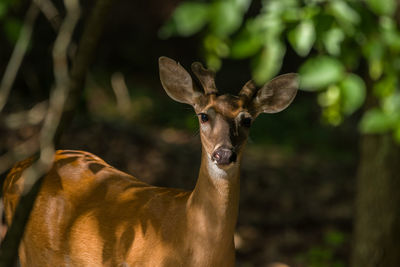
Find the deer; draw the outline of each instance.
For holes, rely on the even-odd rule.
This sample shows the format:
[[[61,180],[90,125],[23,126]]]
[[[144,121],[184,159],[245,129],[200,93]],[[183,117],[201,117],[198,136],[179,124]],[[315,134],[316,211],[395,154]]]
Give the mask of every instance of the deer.
[[[251,80],[244,85],[237,96],[226,94],[219,94],[215,84],[215,73],[203,67],[201,63],[195,62],[191,65],[192,75],[176,61],[167,57],[159,57],[159,73],[162,86],[169,97],[178,102],[191,105],[198,117],[202,150],[201,160],[197,181],[192,191],[152,186],[111,166],[97,156],[85,151],[56,150],[52,166],[44,177],[19,248],[19,258],[21,266],[141,266],[190,266],[203,267],[235,266],[234,234],[238,216],[240,182],[240,166],[243,152],[253,120],[262,113],[274,113],[284,110],[293,101],[299,86],[298,74],[292,73],[280,75],[259,88]],[[3,188],[4,204],[7,223],[11,225],[13,215],[24,187],[24,172],[35,160],[31,158],[16,164],[7,175]]]

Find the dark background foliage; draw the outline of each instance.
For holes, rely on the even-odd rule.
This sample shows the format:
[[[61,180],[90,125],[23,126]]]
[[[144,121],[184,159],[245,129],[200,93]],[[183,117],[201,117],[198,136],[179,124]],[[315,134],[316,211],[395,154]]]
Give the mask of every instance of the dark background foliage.
[[[359,157],[358,147],[360,140],[358,124],[362,111],[356,111],[336,127],[327,124],[327,120],[321,118],[321,110],[312,92],[300,91],[292,105],[286,110],[278,114],[260,116],[254,124],[242,167],[240,213],[235,239],[237,250],[237,266],[264,266],[275,261],[281,261],[293,266],[347,266],[349,262],[353,228],[357,165]],[[171,101],[160,85],[158,74],[158,58],[164,55],[179,61],[187,69],[193,61],[203,61],[205,53],[203,43],[206,33],[202,32],[189,36],[173,36],[167,39],[160,39],[160,28],[168,23],[175,9],[182,2],[178,0],[140,0],[134,1],[120,0],[115,2],[110,10],[100,42],[72,123],[65,128],[58,149],[70,149],[87,150],[101,157],[114,166],[154,185],[191,189],[194,185],[200,161],[200,144],[196,117],[190,107]],[[10,114],[29,109],[48,98],[54,81],[52,58],[52,48],[56,33],[44,16],[40,15],[34,27],[33,37],[4,110],[0,127],[0,153],[5,153],[25,140],[35,136],[42,124],[28,124],[14,129],[10,123]],[[4,71],[15,44],[29,1],[4,1],[0,6],[0,74]],[[252,78],[251,60],[247,58],[236,59],[222,58],[223,63],[216,76],[216,82],[220,91],[236,94],[245,82]],[[285,39],[287,48],[279,73],[296,72],[304,61]],[[82,17],[69,52],[73,55],[81,38],[83,22],[90,12],[94,1],[83,1]],[[244,19],[257,15],[262,5],[261,1],[252,1]],[[53,1],[63,17],[64,7],[62,1]]]

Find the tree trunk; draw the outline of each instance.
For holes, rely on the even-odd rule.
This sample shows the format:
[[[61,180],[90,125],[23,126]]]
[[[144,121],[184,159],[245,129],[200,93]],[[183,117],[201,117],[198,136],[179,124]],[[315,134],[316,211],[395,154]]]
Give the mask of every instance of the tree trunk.
[[[355,205],[356,211],[353,247],[351,262],[351,267],[399,267],[400,265],[400,149],[400,145],[396,144],[391,135],[365,135],[361,137],[360,148],[360,159],[357,176],[357,189]]]

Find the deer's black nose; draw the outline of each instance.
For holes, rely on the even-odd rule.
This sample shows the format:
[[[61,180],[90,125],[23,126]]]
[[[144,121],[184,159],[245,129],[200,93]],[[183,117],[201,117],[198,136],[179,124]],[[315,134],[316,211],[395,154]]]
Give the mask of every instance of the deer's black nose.
[[[237,154],[231,149],[221,147],[214,151],[214,152],[212,155],[212,160],[218,164],[221,165],[227,165],[231,163],[236,161],[237,157]]]

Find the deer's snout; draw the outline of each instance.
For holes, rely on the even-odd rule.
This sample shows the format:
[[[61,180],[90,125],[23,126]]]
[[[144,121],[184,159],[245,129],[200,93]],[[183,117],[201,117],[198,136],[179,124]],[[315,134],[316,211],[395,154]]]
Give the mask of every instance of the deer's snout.
[[[233,162],[236,162],[237,156],[237,155],[233,150],[228,148],[220,147],[213,152],[212,156],[212,160],[219,165],[227,165]]]

